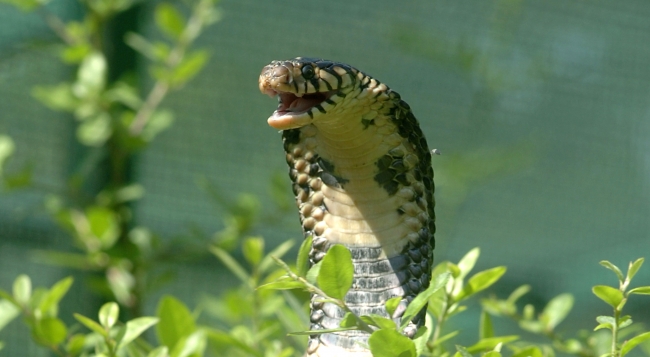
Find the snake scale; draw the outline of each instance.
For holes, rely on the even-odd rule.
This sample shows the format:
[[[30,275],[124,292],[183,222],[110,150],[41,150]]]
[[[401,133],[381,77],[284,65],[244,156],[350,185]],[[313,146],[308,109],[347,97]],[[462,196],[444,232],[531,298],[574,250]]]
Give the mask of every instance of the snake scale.
[[[346,304],[358,315],[376,314],[393,319],[398,324],[408,304],[417,294],[428,287],[432,270],[435,226],[433,171],[431,165],[431,154],[423,134],[408,104],[386,85],[347,64],[319,59],[299,57],[291,60],[275,61],[264,67],[259,78],[259,87],[262,93],[278,98],[278,108],[267,120],[271,127],[281,130],[290,176],[304,234],[313,238],[309,259],[311,264],[320,262],[332,244],[342,244],[350,250],[354,267],[353,285],[345,297]],[[367,348],[368,333],[361,331],[344,331],[310,336],[307,351],[309,357],[361,357],[372,356]],[[336,305],[319,301],[318,296],[312,296],[310,317],[312,330],[338,328],[345,312]],[[424,323],[425,308],[407,326],[404,333],[411,338]],[[403,297],[393,316],[388,316],[385,306],[387,300],[397,296]]]

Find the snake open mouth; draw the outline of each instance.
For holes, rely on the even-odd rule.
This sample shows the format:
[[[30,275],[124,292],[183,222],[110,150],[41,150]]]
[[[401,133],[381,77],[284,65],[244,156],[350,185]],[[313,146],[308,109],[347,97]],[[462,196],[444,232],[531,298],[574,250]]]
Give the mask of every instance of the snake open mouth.
[[[322,104],[333,95],[335,91],[313,93],[307,94],[296,94],[288,92],[281,92],[273,91],[272,95],[267,90],[267,94],[273,96],[278,95],[278,106],[276,110],[268,120],[269,125],[277,129],[284,130],[300,127],[309,124],[315,113],[324,112]],[[314,107],[317,111],[313,111]]]

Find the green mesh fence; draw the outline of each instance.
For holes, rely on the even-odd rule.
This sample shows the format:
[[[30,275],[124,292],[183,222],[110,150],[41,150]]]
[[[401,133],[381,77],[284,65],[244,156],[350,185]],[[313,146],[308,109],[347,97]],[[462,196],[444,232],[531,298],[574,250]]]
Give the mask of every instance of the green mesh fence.
[[[146,188],[146,196],[133,208],[137,221],[167,239],[185,239],[193,228],[209,234],[223,226],[222,211],[196,184],[206,177],[229,198],[243,191],[259,196],[263,205],[269,205],[268,188],[272,175],[286,172],[280,136],[265,123],[277,103],[257,91],[257,78],[262,67],[272,60],[300,56],[321,57],[350,63],[386,83],[411,105],[431,146],[443,152],[432,162],[436,173],[437,261],[457,259],[473,246],[482,247],[481,268],[504,264],[510,269],[498,287],[506,293],[524,282],[533,284],[532,297],[540,302],[567,290],[583,302],[573,310],[569,327],[593,327],[593,311],[607,311],[590,292],[590,286],[603,282],[603,275],[593,275],[601,258],[622,264],[649,253],[650,133],[650,4],[646,1],[453,1],[330,1],[326,2],[222,0],[223,19],[198,39],[213,54],[203,73],[163,103],[177,115],[176,123],[137,158],[133,178]],[[68,238],[44,214],[40,205],[46,192],[60,190],[67,176],[82,166],[83,149],[75,141],[73,119],[43,107],[29,94],[35,85],[54,84],[70,76],[70,68],[61,65],[56,56],[56,40],[37,14],[26,14],[0,4],[0,131],[12,137],[18,148],[9,168],[33,164],[36,189],[0,195],[0,286],[7,288],[19,273],[29,273],[38,284],[49,285],[71,272],[34,261],[33,249],[69,249]],[[177,266],[179,278],[160,293],[172,292],[193,305],[204,292],[218,294],[228,279],[215,261]],[[0,338],[10,342],[2,353],[8,356],[45,356],[28,342],[27,331],[17,322],[0,332]],[[301,238],[296,214],[292,213],[261,231],[271,245],[292,237]],[[71,311],[96,309],[98,303],[79,289],[64,305]],[[80,7],[72,0],[54,0],[48,7],[65,19],[79,17]],[[151,12],[156,2],[142,2],[138,17],[141,32],[154,34]],[[630,313],[641,319],[650,317],[647,307],[631,304]],[[636,280],[650,280],[647,268]]]

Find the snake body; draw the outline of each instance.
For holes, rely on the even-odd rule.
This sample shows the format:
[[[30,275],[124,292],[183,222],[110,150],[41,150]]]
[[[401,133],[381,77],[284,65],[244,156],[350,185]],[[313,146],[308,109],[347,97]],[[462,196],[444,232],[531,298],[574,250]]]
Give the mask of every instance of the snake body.
[[[350,250],[355,268],[352,287],[345,297],[346,304],[358,315],[375,314],[393,319],[398,325],[407,306],[416,295],[428,287],[431,276],[435,230],[433,173],[429,148],[417,121],[408,106],[398,94],[379,81],[349,65],[326,60],[299,57],[289,60],[272,62],[263,69],[259,79],[259,87],[262,92],[278,99],[278,108],[268,120],[269,125],[282,131],[284,149],[304,235],[314,237],[309,257],[312,265],[320,262],[332,244],[342,244]],[[367,348],[368,333],[361,331],[343,331],[310,336],[306,354],[311,357],[372,356]],[[345,312],[336,305],[319,301],[318,296],[312,296],[310,317],[312,330],[338,328]],[[412,338],[424,321],[425,308],[408,325],[404,332]],[[387,300],[396,296],[403,297],[392,317],[388,315],[385,306]]]

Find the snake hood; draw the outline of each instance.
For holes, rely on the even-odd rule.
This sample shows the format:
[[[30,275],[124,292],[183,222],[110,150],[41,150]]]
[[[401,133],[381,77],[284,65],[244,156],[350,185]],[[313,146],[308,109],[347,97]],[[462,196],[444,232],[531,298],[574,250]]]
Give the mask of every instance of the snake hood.
[[[432,268],[435,225],[431,156],[423,133],[409,106],[393,91],[384,84],[349,65],[331,61],[299,57],[291,60],[275,61],[264,67],[259,78],[259,87],[262,93],[278,97],[278,107],[268,119],[269,126],[281,130],[289,174],[304,235],[313,237],[309,257],[311,265],[319,263],[333,244],[341,244],[350,251],[354,267],[353,282],[344,299],[346,306],[358,316],[375,314],[393,320],[399,327],[404,311],[414,297],[429,286]],[[351,330],[311,335],[308,343],[307,357],[368,357],[368,332]],[[313,294],[310,306],[311,331],[338,328],[347,311]],[[425,308],[407,323],[403,333],[412,338],[425,321]],[[400,304],[390,315],[385,307],[386,301],[399,296]]]

